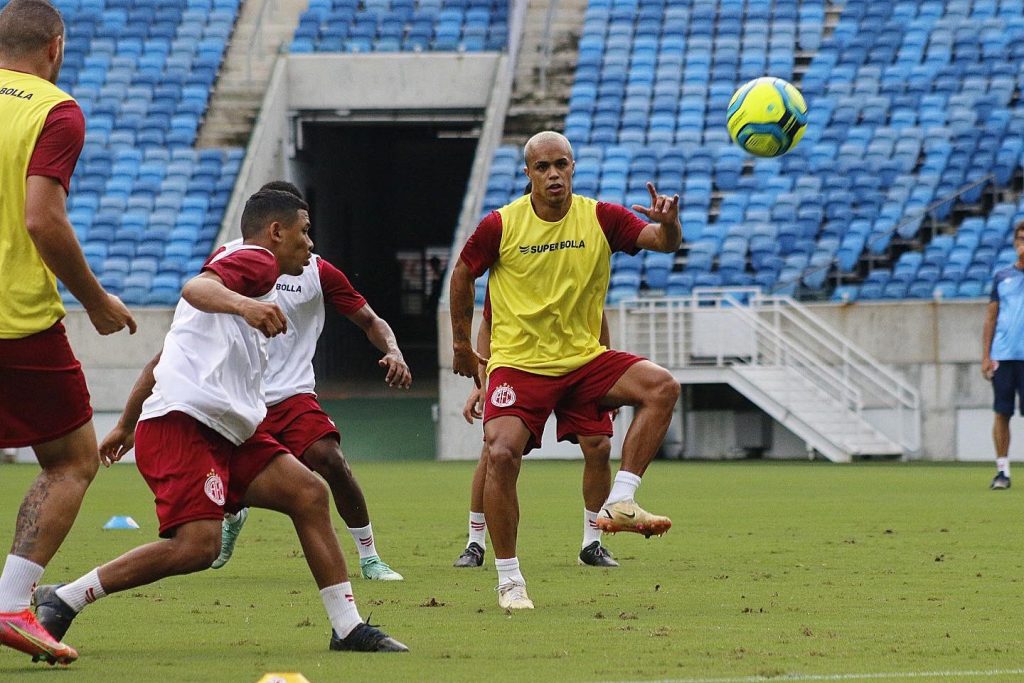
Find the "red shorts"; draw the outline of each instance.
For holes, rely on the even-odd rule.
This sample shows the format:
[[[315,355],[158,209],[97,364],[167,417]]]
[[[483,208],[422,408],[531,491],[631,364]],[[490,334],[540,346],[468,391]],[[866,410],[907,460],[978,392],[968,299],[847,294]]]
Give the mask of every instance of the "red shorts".
[[[252,481],[276,455],[287,451],[268,436],[259,432],[241,446],[236,446],[220,434],[187,414],[175,411],[162,416],[140,421],[136,428],[135,454],[137,467],[154,494],[160,537],[171,537],[177,527],[189,522],[200,520],[220,520],[225,511],[233,512],[240,509],[242,497]]]
[[[340,434],[335,424],[323,410],[313,394],[298,394],[268,408],[267,416],[258,429],[269,434],[305,464],[303,456],[312,444],[325,437],[332,437],[340,443]]]
[[[90,421],[92,414],[89,393],[81,366],[69,345],[64,326],[59,321],[47,330],[19,339],[0,339],[0,447],[19,447],[36,445],[63,437]]]
[[[496,368],[489,376],[487,400],[484,409],[484,423],[496,417],[511,415],[518,417],[524,422],[531,435],[524,450],[524,454],[541,445],[544,426],[552,410],[559,414],[559,440],[566,439],[573,435],[611,434],[611,420],[607,407],[601,406],[600,401],[631,366],[645,359],[625,352],[609,350],[583,366],[563,376],[545,376],[505,367]]]

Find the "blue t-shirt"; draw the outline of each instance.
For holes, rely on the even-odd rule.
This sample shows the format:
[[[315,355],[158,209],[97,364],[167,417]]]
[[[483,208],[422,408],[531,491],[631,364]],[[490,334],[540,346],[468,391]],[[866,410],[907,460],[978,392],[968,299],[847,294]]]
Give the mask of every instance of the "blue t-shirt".
[[[998,315],[990,355],[993,360],[1024,360],[1024,272],[1013,265],[997,272],[994,277],[990,301],[998,303]]]

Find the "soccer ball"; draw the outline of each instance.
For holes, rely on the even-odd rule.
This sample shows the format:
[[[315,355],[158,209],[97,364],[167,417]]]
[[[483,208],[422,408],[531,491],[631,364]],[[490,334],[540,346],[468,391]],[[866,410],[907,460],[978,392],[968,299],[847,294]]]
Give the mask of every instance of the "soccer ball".
[[[749,153],[764,157],[780,156],[795,147],[805,132],[807,121],[807,108],[804,98],[797,88],[783,79],[768,77],[761,77],[748,82],[739,88],[731,98],[727,112],[727,127],[732,140]]]

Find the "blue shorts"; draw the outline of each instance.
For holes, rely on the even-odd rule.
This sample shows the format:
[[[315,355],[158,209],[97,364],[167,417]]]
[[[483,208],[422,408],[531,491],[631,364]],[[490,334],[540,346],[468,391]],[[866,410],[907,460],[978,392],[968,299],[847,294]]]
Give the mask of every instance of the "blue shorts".
[[[1000,360],[994,374],[992,381],[994,396],[993,408],[995,413],[1008,416],[1013,414],[1014,410],[1015,397],[1019,397],[1018,403],[1020,414],[1024,416],[1024,361],[1016,360]]]

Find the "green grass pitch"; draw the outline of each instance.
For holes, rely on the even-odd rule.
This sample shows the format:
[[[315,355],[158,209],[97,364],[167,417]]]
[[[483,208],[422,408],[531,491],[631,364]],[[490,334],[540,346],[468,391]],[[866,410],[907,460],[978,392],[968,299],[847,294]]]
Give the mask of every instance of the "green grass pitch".
[[[328,652],[329,624],[289,523],[274,512],[257,511],[251,516],[233,560],[222,570],[175,578],[102,600],[82,613],[67,637],[82,657],[66,670],[33,663],[14,650],[0,649],[0,681],[151,682],[256,682],[264,672],[301,672],[313,683],[333,681],[564,681],[741,680],[802,675],[804,680],[859,680],[851,674],[899,673],[922,680],[1018,680],[1023,679],[1021,523],[1024,491],[988,492],[989,467],[946,465],[786,463],[654,463],[638,496],[647,509],[672,516],[676,526],[662,539],[622,534],[605,539],[623,566],[611,571],[576,566],[582,524],[579,463],[525,462],[519,488],[522,508],[519,554],[537,610],[509,615],[497,608],[492,555],[483,570],[456,570],[450,565],[464,544],[471,463],[356,462],[383,558],[407,577],[401,584],[352,580],[361,613],[410,646],[408,655],[370,655]],[[132,465],[100,471],[73,530],[43,580],[66,581],[156,535],[151,495]],[[1,465],[0,514],[7,544],[20,498],[36,470],[29,465]],[[137,531],[102,531],[101,524],[114,515],[132,515],[143,527]],[[339,519],[336,524],[348,559],[356,558],[353,542]]]

